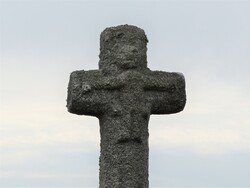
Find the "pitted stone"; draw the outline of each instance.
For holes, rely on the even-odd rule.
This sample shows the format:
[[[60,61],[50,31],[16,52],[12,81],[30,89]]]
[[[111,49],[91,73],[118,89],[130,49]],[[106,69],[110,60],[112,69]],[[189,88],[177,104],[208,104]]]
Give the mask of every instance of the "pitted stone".
[[[81,115],[89,115],[97,117],[100,123],[101,144],[100,167],[100,177],[99,175],[100,188],[148,188],[148,123],[151,114],[167,114],[176,113],[182,111],[185,105],[186,100],[184,75],[177,73],[170,73],[159,71],[152,71],[147,68],[146,47],[148,40],[143,30],[135,26],[125,25],[107,28],[101,33],[100,44],[100,51],[99,70],[81,71],[76,71],[71,74],[68,89],[67,107],[69,112]]]

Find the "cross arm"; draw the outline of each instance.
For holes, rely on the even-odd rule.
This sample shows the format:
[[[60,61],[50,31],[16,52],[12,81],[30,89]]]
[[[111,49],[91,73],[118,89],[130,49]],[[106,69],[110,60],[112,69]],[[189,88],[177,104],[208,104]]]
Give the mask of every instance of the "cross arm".
[[[146,98],[147,102],[151,105],[151,114],[167,114],[176,113],[182,111],[184,107],[186,102],[185,81],[183,74],[179,73],[170,73],[159,71],[151,71],[145,78],[145,84],[144,89],[146,94]]]
[[[82,70],[80,71],[75,71],[71,73],[68,88],[67,107],[69,112],[80,115],[85,115],[98,116],[106,109],[102,109],[106,106],[104,104],[108,102],[110,97],[110,93],[109,90],[115,90],[120,88],[124,85],[113,77],[106,77],[98,70],[94,70],[86,71]]]

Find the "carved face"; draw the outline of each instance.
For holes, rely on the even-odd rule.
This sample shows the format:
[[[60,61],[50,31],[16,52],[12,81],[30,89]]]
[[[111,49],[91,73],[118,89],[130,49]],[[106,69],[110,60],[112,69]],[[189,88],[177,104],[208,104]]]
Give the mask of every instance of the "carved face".
[[[118,66],[123,69],[132,69],[142,67],[144,66],[142,64],[146,63],[145,60],[146,54],[146,50],[141,48],[140,46],[133,44],[125,44],[121,43],[117,45],[116,49],[113,50],[113,56],[117,65]]]
[[[103,31],[101,35],[100,61],[99,63],[100,69],[121,70],[141,68],[147,68],[146,50],[147,52],[147,38],[143,30],[133,26],[124,25],[126,26],[120,26],[112,28],[108,28],[108,29]]]

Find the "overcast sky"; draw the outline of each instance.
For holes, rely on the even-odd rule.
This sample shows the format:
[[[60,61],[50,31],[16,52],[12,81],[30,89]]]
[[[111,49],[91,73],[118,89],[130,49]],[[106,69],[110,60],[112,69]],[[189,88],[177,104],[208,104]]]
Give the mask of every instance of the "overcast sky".
[[[149,40],[148,49],[148,64],[150,69],[184,73],[186,79],[187,103],[183,112],[173,115],[151,116],[149,125],[150,131],[150,187],[193,186],[206,186],[229,187],[250,186],[250,75],[250,1],[201,1],[178,0],[174,1],[147,1],[139,0],[95,1],[73,0],[69,1],[49,0],[34,0],[26,1],[0,0],[1,42],[0,107],[0,187],[16,186],[21,187],[98,187],[99,127],[97,118],[73,115],[67,112],[66,106],[67,88],[70,71],[98,69],[99,39],[100,33],[107,27],[125,24],[135,25],[145,30]]]

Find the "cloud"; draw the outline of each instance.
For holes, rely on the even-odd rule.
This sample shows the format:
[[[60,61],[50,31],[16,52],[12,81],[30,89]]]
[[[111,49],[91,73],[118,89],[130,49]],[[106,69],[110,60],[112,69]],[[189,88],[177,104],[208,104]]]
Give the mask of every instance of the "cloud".
[[[168,127],[166,128],[157,129],[152,129],[151,134],[151,147],[155,147],[164,149],[165,148],[184,148],[188,149],[188,148],[198,154],[213,155],[227,154],[228,153],[242,151],[250,151],[250,142],[249,135],[245,134],[238,130],[232,129],[226,129],[222,130],[205,128],[201,129],[196,129],[192,128],[187,130],[186,128],[172,128]]]
[[[65,106],[56,100],[52,104],[50,100],[35,102],[28,103],[27,100],[16,103],[11,103],[2,108],[2,112],[0,138],[0,164],[1,168],[0,177],[1,186],[25,186],[65,186],[96,185],[96,177],[98,177],[99,136],[98,119],[87,117],[79,117],[68,113]],[[86,169],[89,173],[85,173]]]
[[[250,184],[248,175],[250,171],[250,167],[249,160],[250,152],[242,152],[232,153],[225,155],[199,155],[195,154],[190,150],[185,147],[175,148],[151,148],[150,153],[150,179],[151,187],[157,186],[164,187],[229,187],[249,187]]]
[[[0,139],[1,155],[1,162],[5,164],[17,164],[28,163],[40,155],[39,153],[48,150],[46,156],[52,149],[63,152],[77,152],[75,151],[88,152],[98,150],[99,144],[99,128],[97,119],[88,117],[80,117],[72,115],[68,113],[65,106],[58,105],[56,102],[53,104],[47,104],[50,102],[28,103],[25,101],[21,101],[17,104],[5,106],[2,111]],[[26,109],[22,107],[26,105]]]
[[[150,123],[150,139],[152,147],[163,148],[186,148],[198,154],[215,155],[227,154],[229,153],[243,151],[250,151],[250,126],[249,110],[250,102],[248,99],[248,89],[240,86],[231,85],[211,84],[208,82],[204,82],[204,85],[200,85],[199,87],[192,87],[188,88],[188,98],[186,107],[183,112],[173,115],[152,117]]]

